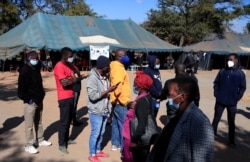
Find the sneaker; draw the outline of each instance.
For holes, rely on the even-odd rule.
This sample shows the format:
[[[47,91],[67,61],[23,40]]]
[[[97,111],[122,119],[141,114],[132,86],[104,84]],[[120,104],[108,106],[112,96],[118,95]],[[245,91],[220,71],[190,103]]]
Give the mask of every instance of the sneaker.
[[[89,156],[88,159],[89,161],[94,162],[100,162],[100,161],[97,156]]]
[[[76,142],[70,139],[69,141],[68,139],[68,145],[75,144],[76,144]]]
[[[67,154],[69,153],[66,147],[67,146],[59,146],[59,149],[62,153]]]
[[[97,153],[96,152],[96,157],[109,157],[109,154],[105,153],[101,151]]]
[[[38,153],[38,150],[33,146],[25,146],[25,151],[29,153],[34,154]]]
[[[120,146],[112,145],[111,148],[112,152],[113,151],[121,150],[121,147]]]
[[[39,146],[48,146],[52,145],[52,143],[48,141],[44,140],[39,142]]]

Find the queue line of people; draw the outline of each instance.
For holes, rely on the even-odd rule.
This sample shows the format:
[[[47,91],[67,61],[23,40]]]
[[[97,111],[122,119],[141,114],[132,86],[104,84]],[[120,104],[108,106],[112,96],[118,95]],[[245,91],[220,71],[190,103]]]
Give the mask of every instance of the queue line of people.
[[[219,72],[214,82],[214,88],[216,100],[214,121],[212,126],[205,114],[199,108],[199,101],[200,97],[197,79],[186,75],[178,76],[167,81],[163,89],[159,86],[161,82],[159,70],[159,59],[155,56],[150,56],[152,66],[142,72],[138,72],[135,78],[133,87],[134,93],[138,94],[137,98],[132,102],[131,95],[132,95],[129,77],[125,69],[125,65],[129,62],[129,58],[126,54],[125,50],[121,49],[115,50],[115,60],[111,62],[104,56],[100,56],[97,60],[96,67],[92,68],[89,75],[77,73],[73,64],[73,51],[67,47],[61,49],[61,59],[56,65],[54,69],[60,113],[60,126],[58,132],[58,140],[59,150],[65,154],[69,153],[67,149],[68,145],[76,143],[69,136],[69,130],[71,122],[75,116],[74,95],[73,85],[87,77],[87,104],[91,128],[89,140],[89,160],[93,162],[100,162],[99,157],[109,157],[108,154],[102,151],[101,144],[107,121],[112,114],[111,151],[120,150],[123,162],[183,161],[214,161],[214,155],[213,144],[217,129],[218,123],[225,107],[228,109],[229,131],[229,142],[230,146],[235,146],[235,126],[234,121],[237,108],[237,103],[243,95],[246,88],[246,84],[245,75],[238,66],[238,58],[236,54],[230,54],[228,57],[228,66]],[[42,83],[41,75],[35,62],[39,60],[37,52],[33,51],[27,54],[28,58],[27,68],[21,70],[18,82],[18,95],[24,102],[27,144],[25,146],[25,151],[32,153],[38,153],[35,143],[36,140],[39,146],[50,146],[52,143],[44,139],[41,120],[42,116],[42,101],[45,95]],[[143,147],[137,146],[137,140],[144,134],[147,121],[146,116],[147,102],[141,100],[146,97],[149,102],[150,111],[156,118],[160,101],[167,99],[167,108],[174,110],[169,120],[158,137],[151,151],[149,146]],[[226,98],[218,97],[226,93],[223,89],[223,82],[236,87],[228,93],[235,95],[233,99],[234,103],[227,103]],[[139,119],[136,136],[131,136],[129,122],[135,115]],[[35,75],[37,80],[33,84],[23,75],[27,75],[27,69]],[[27,95],[28,88],[35,88],[39,100],[33,97],[32,90]],[[183,65],[176,65],[176,74],[181,71]],[[33,126],[40,129],[35,129],[36,137],[33,134]],[[31,111],[27,113],[29,106]],[[153,93],[156,89],[158,93]],[[28,83],[31,87],[27,88]]]

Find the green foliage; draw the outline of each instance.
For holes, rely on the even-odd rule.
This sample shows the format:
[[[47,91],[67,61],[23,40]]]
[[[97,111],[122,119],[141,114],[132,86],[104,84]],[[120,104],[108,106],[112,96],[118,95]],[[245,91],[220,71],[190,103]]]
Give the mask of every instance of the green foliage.
[[[16,26],[17,25],[21,22],[20,18],[18,16],[18,7],[14,4],[13,4],[8,1],[1,1],[0,4],[0,34],[1,34]]]
[[[159,10],[150,10],[148,14],[148,20],[141,24],[142,27],[153,33],[160,38],[176,45],[181,46],[199,41],[206,35],[212,32],[221,33],[230,27],[229,21],[233,19],[245,14],[239,0],[158,0],[158,4]],[[180,40],[184,40],[183,42]]]
[[[79,16],[84,15],[93,16],[93,17],[97,16],[97,13],[93,12],[88,5],[83,2],[85,1],[80,1],[74,4],[71,4],[70,8],[64,12],[65,15],[72,16]]]
[[[12,28],[18,25],[21,21],[26,19],[28,18],[37,12],[47,13],[51,14],[60,15],[77,16],[86,15],[97,17],[98,17],[97,13],[94,12],[85,2],[85,0],[3,0],[1,1],[0,2],[0,34],[6,32]]]

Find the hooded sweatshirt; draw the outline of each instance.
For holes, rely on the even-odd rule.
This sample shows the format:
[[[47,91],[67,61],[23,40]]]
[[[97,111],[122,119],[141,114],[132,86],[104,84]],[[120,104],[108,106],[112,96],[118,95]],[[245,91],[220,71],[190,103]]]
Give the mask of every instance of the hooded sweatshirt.
[[[110,80],[111,86],[112,86],[120,82],[121,82],[118,86],[114,91],[110,93],[110,100],[112,104],[119,104],[125,106],[131,99],[131,90],[129,77],[127,73],[123,64],[118,61],[112,61],[110,64]]]
[[[159,69],[155,69],[154,66],[155,66],[155,62],[158,57],[154,55],[149,55],[148,58],[148,62],[149,66],[144,69],[144,73],[149,75],[153,80],[153,83],[151,87],[150,88],[150,93],[152,96],[153,97],[158,99],[160,96],[162,89],[162,85],[161,78],[160,74]]]
[[[90,74],[87,80],[86,85],[87,93],[88,97],[87,98],[87,102],[88,112],[91,113],[104,116],[108,115],[111,111],[111,106],[112,106],[109,100],[109,94],[103,97],[101,94],[102,92],[106,90],[106,89],[103,83],[104,81],[109,86],[110,83],[109,82],[108,78],[106,77],[101,78],[101,77],[97,71],[96,68],[92,68],[90,72]]]

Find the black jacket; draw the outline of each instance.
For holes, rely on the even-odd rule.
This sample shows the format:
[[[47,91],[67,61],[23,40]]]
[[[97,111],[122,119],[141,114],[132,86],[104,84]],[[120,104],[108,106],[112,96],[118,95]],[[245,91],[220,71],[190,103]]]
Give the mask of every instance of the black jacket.
[[[43,101],[45,94],[44,87],[43,89],[42,79],[40,71],[40,66],[38,65],[35,67],[29,64],[25,64],[21,70],[18,79],[18,97],[23,100],[24,103],[27,103],[31,100],[37,104],[41,103]]]
[[[132,140],[135,144],[141,137],[141,136],[145,134],[145,130],[147,125],[148,117],[148,113],[150,113],[152,114],[151,108],[152,106],[152,97],[151,95],[147,95],[147,96],[141,98],[137,101],[135,109],[135,116],[137,117],[138,121],[138,126],[132,138]]]
[[[162,90],[162,84],[161,80],[160,71],[158,69],[154,69],[154,65],[157,58],[157,56],[153,55],[149,55],[148,58],[148,62],[149,66],[144,69],[144,73],[149,75],[152,78],[153,82],[152,86],[151,86],[149,91],[153,98],[154,98],[158,99]]]

